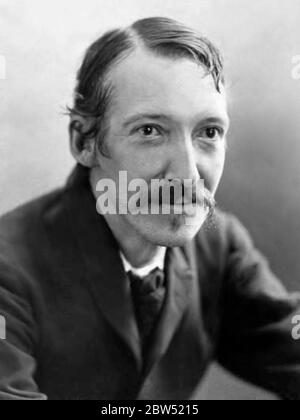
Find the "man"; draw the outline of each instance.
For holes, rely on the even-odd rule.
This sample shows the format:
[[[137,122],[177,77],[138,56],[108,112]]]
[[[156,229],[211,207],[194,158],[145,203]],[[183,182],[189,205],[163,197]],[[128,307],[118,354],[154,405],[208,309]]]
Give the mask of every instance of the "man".
[[[70,110],[70,136],[72,153],[78,163],[65,187],[5,215],[0,221],[0,313],[6,321],[6,340],[0,340],[0,399],[193,399],[210,363],[215,359],[238,376],[289,399],[300,398],[300,343],[292,338],[292,319],[300,310],[299,295],[290,296],[269,269],[267,262],[255,248],[246,230],[235,217],[215,209],[214,197],[223,172],[229,123],[222,60],[216,48],[206,39],[180,24],[165,18],[151,18],[136,22],[130,28],[108,32],[89,48],[78,74],[74,105]],[[184,189],[180,202],[170,197],[171,208],[178,204],[183,210],[181,214],[160,214],[120,211],[116,214],[99,214],[100,180],[110,180],[120,191],[119,174],[125,172],[129,182],[141,179],[149,186],[154,178],[167,182],[191,180],[194,186],[204,179],[204,190],[193,192],[189,201]],[[185,205],[198,205],[197,213],[187,215]],[[160,209],[165,199],[160,194],[156,203]]]

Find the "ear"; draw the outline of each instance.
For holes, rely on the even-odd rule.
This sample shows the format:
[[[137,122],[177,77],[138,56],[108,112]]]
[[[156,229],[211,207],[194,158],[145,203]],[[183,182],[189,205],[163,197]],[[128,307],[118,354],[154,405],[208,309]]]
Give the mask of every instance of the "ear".
[[[95,138],[86,139],[83,134],[88,131],[89,127],[88,121],[83,117],[77,115],[73,115],[71,119],[69,127],[70,147],[71,152],[76,161],[82,165],[90,168],[95,165]]]

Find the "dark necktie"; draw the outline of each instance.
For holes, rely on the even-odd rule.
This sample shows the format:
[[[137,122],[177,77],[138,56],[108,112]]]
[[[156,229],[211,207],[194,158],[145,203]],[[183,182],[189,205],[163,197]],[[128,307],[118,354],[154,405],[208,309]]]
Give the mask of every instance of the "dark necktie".
[[[149,340],[158,320],[164,303],[166,292],[164,272],[158,268],[156,268],[148,275],[142,278],[129,271],[128,275],[131,285],[132,296],[137,320],[138,325],[143,347],[143,350],[147,350]]]

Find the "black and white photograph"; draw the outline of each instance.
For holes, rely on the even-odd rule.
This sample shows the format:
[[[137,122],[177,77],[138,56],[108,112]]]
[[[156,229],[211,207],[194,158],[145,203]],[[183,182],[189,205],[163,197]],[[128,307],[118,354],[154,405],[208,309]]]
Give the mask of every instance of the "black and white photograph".
[[[120,415],[131,418],[141,415],[202,415],[202,400],[300,401],[300,0],[59,0],[0,0],[0,401],[96,400],[98,416]]]

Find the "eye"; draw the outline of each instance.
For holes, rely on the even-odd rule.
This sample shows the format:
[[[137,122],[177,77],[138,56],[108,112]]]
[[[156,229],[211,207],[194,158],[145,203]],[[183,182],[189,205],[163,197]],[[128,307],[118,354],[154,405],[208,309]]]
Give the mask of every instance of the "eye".
[[[205,128],[199,132],[198,137],[205,139],[213,140],[217,140],[223,137],[224,135],[224,130],[220,127],[207,127]]]
[[[156,137],[161,135],[161,134],[158,128],[152,125],[148,124],[149,125],[145,125],[139,128],[138,131],[142,136],[147,137]]]
[[[207,128],[205,131],[206,136],[211,139],[213,139],[217,136],[219,135],[219,131],[215,128]]]

